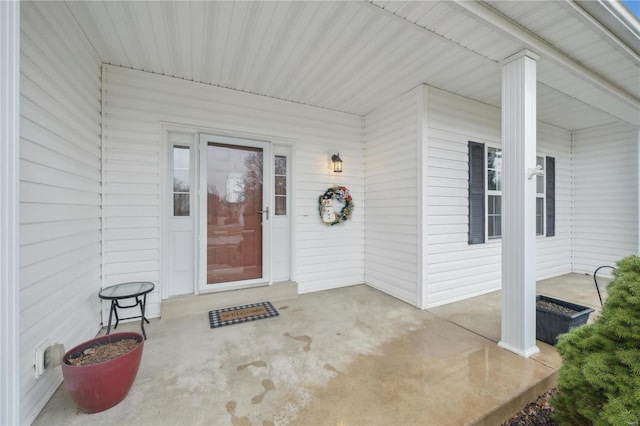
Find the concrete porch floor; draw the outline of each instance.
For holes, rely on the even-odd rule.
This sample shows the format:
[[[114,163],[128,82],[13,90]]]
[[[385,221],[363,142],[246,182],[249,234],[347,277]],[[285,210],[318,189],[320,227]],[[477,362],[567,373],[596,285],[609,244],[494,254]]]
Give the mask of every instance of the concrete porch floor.
[[[298,296],[272,303],[281,314],[277,317],[210,330],[206,313],[187,314],[169,319],[153,320],[146,327],[148,337],[136,381],[124,401],[107,411],[90,415],[79,412],[65,389],[60,387],[35,421],[33,425],[281,425],[456,425],[475,424],[498,425],[535,397],[553,386],[561,359],[552,346],[538,342],[541,352],[527,360],[496,346],[500,336],[500,291],[424,311],[415,308],[365,285],[351,287]],[[571,301],[600,309],[592,276],[570,274],[538,282],[538,293]],[[122,324],[118,330],[139,330],[139,323]]]

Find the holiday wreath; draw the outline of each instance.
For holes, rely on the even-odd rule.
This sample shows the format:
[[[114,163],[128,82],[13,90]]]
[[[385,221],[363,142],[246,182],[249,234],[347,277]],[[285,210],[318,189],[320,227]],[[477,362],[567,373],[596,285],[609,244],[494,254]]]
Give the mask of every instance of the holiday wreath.
[[[323,222],[332,225],[344,222],[350,218],[353,211],[354,205],[352,201],[352,196],[349,194],[349,190],[344,186],[335,186],[327,189],[319,198],[319,212]],[[345,203],[344,207],[339,211],[333,209],[333,200]]]

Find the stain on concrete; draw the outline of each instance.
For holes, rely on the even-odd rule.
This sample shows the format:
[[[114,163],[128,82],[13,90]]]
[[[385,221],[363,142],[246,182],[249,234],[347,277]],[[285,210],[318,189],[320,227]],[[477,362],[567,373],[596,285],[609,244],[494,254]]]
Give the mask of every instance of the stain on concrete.
[[[266,394],[270,391],[274,389],[275,387],[273,382],[267,379],[263,379],[261,383],[264,388],[264,391],[259,394],[255,396],[251,399],[252,404],[260,404],[263,400]]]
[[[479,414],[488,413],[497,401],[509,401],[526,387],[525,383],[536,383],[549,376],[551,370],[538,362],[515,356],[484,337],[467,335],[467,331],[459,327],[442,322],[438,327],[424,326],[388,341],[377,347],[375,353],[358,355],[345,369],[344,373],[333,376],[326,385],[310,388],[314,398],[296,414],[295,423],[302,425],[322,423],[328,425],[343,422],[347,424],[386,424],[401,425],[418,424],[451,425],[476,424]],[[519,371],[515,382],[511,374],[502,374],[508,371]],[[494,421],[485,424],[501,424]]]
[[[237,406],[237,402],[232,400],[232,401],[227,402],[226,407],[227,412],[231,415],[231,422],[233,426],[250,426],[252,425],[248,417],[244,416],[242,417],[238,417],[235,412]]]
[[[280,310],[287,310],[289,307],[286,305],[283,306],[278,308]]]
[[[326,370],[334,372],[338,374],[343,374],[335,368],[335,367],[330,364],[327,363],[323,366]]]
[[[263,426],[275,426],[274,422],[273,422],[269,420],[264,420],[263,422]]]
[[[305,335],[297,336],[293,336],[288,332],[283,334],[285,335],[284,336],[288,337],[294,340],[305,342],[306,344],[303,349],[306,352],[310,351],[310,347],[312,342],[312,338],[309,336]]]
[[[344,373],[335,375],[327,385],[313,389],[314,398],[311,403],[298,412],[295,420],[295,424],[313,424],[322,418],[325,425],[352,424],[465,424],[457,422],[458,418],[424,417],[426,413],[431,413],[433,405],[428,402],[433,399],[439,399],[439,404],[445,404],[441,398],[437,398],[424,391],[424,384],[429,382],[429,374],[442,369],[443,365],[425,361],[431,353],[426,342],[433,342],[433,336],[423,331],[423,333],[415,332],[415,340],[401,336],[379,347],[375,354],[360,355],[349,365]],[[324,369],[331,371],[337,370],[329,364],[324,364]],[[414,342],[425,342],[420,344]]]
[[[237,367],[237,371],[241,371],[249,367],[249,366],[260,367],[266,367],[267,363],[261,360],[257,360],[250,363],[239,365]]]

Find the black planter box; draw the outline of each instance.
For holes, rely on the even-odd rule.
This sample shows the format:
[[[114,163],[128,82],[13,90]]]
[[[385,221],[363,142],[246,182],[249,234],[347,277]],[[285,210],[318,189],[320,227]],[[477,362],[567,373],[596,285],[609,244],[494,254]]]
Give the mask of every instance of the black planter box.
[[[595,309],[541,295],[537,295],[536,301],[541,300],[568,308],[577,312],[569,315],[553,311],[536,306],[536,339],[540,340],[553,345],[557,344],[557,337],[561,334],[566,333],[571,329],[578,326],[586,324],[590,314]]]

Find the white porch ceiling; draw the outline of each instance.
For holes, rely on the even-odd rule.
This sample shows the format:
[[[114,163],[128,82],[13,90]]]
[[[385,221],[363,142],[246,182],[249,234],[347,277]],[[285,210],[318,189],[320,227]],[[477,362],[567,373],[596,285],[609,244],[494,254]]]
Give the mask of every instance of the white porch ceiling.
[[[363,116],[401,94],[423,83],[495,106],[500,106],[501,82],[500,61],[528,45],[499,27],[475,15],[457,2],[366,1],[282,2],[126,2],[122,1],[70,2],[61,3],[38,3],[38,8],[58,25],[79,25],[103,62]],[[542,55],[538,65],[538,119],[569,130],[574,130],[619,122],[640,125],[640,64],[637,46],[628,46],[607,34],[607,30],[588,23],[591,17],[574,2],[508,2],[473,4],[528,33],[537,34],[536,39],[560,53],[586,73],[578,73],[549,56]]]

